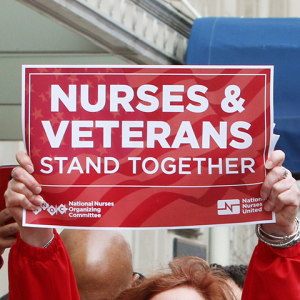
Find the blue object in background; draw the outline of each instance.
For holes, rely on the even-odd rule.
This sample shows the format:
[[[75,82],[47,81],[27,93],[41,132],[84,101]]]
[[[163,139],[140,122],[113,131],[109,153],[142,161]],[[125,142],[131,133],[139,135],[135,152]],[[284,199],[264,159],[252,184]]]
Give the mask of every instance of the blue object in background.
[[[200,18],[195,20],[192,28],[187,51],[186,64],[195,65],[274,65],[274,117],[276,125],[274,132],[281,136],[275,148],[282,149],[286,154],[286,159],[284,165],[294,173],[300,173],[300,18]]]

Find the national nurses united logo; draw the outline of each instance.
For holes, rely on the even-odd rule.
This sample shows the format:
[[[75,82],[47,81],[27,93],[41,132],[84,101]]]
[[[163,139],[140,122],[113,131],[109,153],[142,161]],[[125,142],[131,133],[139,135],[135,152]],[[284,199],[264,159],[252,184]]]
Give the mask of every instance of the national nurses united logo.
[[[218,200],[217,204],[218,210],[218,215],[229,215],[240,214],[240,200],[238,199],[228,199],[226,200]]]

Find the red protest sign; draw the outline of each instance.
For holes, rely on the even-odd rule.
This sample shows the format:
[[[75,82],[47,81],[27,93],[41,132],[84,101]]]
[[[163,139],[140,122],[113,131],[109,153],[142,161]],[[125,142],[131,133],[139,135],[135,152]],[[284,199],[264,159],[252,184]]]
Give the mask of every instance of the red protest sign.
[[[24,139],[35,168],[34,176],[42,185],[45,204],[39,211],[25,213],[25,224],[30,226],[117,227],[135,228],[144,227],[189,227],[205,225],[272,221],[274,215],[263,211],[259,191],[265,176],[264,163],[266,159],[272,134],[273,113],[272,108],[272,67],[207,66],[23,66],[23,111]]]

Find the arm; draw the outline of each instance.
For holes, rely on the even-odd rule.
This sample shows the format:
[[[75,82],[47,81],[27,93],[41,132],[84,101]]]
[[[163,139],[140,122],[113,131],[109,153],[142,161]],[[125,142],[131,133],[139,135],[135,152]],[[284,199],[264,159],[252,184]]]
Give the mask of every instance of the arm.
[[[8,209],[5,209],[0,212],[0,270],[3,265],[3,261],[1,256],[4,252],[6,248],[10,248],[15,241],[16,240],[16,236],[15,235],[19,230],[17,223],[13,223],[7,224],[5,223],[12,217]]]
[[[77,287],[73,270],[66,250],[58,234],[53,229],[45,228],[22,227],[22,209],[35,210],[44,202],[39,194],[41,191],[41,187],[31,174],[33,171],[33,166],[29,156],[23,151],[17,153],[17,159],[20,165],[14,169],[12,173],[13,179],[9,182],[8,187],[5,193],[6,205],[8,209],[17,222],[20,228],[20,233],[15,244],[11,248],[9,259],[9,278],[10,300],[58,299],[67,300],[75,300],[79,299]],[[43,248],[52,238],[54,233],[54,238],[51,244],[47,248]]]
[[[242,300],[280,300],[284,299],[295,300],[299,300],[300,290],[299,280],[300,260],[300,243],[290,248],[280,249],[274,248],[263,243],[260,240],[255,249],[250,262],[246,277],[243,293]]]
[[[27,244],[19,238],[15,244],[11,248],[9,259],[9,300],[34,300],[47,299],[51,300],[55,299],[60,300],[79,300],[79,296],[75,278],[69,257],[62,241],[56,231],[54,231],[55,237],[52,243],[46,248],[33,247]]]
[[[263,299],[277,300],[288,299],[299,299],[300,291],[300,280],[298,275],[300,267],[300,244],[291,247],[283,248],[275,248],[260,241],[255,249],[251,259],[246,278],[243,293],[242,300]],[[281,166],[284,160],[284,154],[280,151],[274,151],[265,165],[269,170],[261,190],[261,197],[267,199],[264,208],[267,211],[272,211],[276,213],[276,223],[262,225],[263,230],[268,233],[277,236],[287,236],[293,234],[295,230],[295,218],[297,215],[299,205],[300,193],[297,187],[296,182],[292,177],[289,171],[285,175],[285,170]]]

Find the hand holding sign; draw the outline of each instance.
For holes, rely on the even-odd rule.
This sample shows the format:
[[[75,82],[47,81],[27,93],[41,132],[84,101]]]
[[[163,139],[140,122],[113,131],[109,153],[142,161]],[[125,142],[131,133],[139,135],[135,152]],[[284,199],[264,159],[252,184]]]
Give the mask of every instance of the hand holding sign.
[[[273,224],[264,224],[263,226],[265,231],[280,236],[289,235],[293,232],[295,225],[294,221],[297,214],[300,200],[300,192],[297,187],[296,182],[292,177],[289,171],[286,177],[284,175],[284,171],[281,166],[284,160],[284,153],[279,150],[273,152],[266,164],[266,167],[270,170],[263,184],[260,192],[262,197],[266,198],[265,208],[267,211],[272,210],[277,214],[277,221]],[[9,185],[5,194],[7,205],[10,209],[15,208],[14,212],[23,208],[32,209],[36,209],[36,204],[40,203],[40,201],[37,202],[35,196],[27,196],[35,193],[27,191],[33,190],[36,191],[41,187],[39,185],[26,170],[31,169],[32,165],[30,159],[24,151],[21,151],[17,153],[18,160],[23,168],[23,172],[18,172],[18,183],[16,179]],[[26,237],[31,235],[31,231],[35,230],[34,228],[22,228]],[[18,213],[13,216],[18,220],[21,227],[21,214]],[[34,235],[33,239],[41,240],[39,235]],[[44,229],[45,233],[49,232],[51,237],[52,230]],[[22,189],[20,189],[20,185],[24,185]],[[43,228],[39,230],[43,233]],[[48,238],[47,233],[46,235],[46,241]],[[43,244],[44,240],[40,243]]]
[[[298,212],[300,197],[300,192],[297,186],[296,181],[288,170],[282,167],[285,157],[284,152],[277,150],[279,151],[274,151],[266,163],[267,167],[270,169],[268,174],[261,189],[261,196],[267,200],[263,208],[267,211],[274,211],[276,214],[276,224],[264,224],[263,227],[265,231],[271,234],[276,233],[277,236],[289,236],[295,231],[295,219]]]
[[[6,204],[7,208],[18,224],[20,231],[20,235],[23,241],[30,245],[37,247],[42,247],[50,240],[53,233],[53,229],[30,228],[22,226],[22,213],[23,209],[30,210],[37,210],[44,200],[39,195],[41,188],[39,184],[31,174],[33,171],[33,165],[29,156],[23,151],[19,151],[16,156],[17,160],[20,165],[13,170],[12,175],[13,177],[8,185],[5,195]]]

